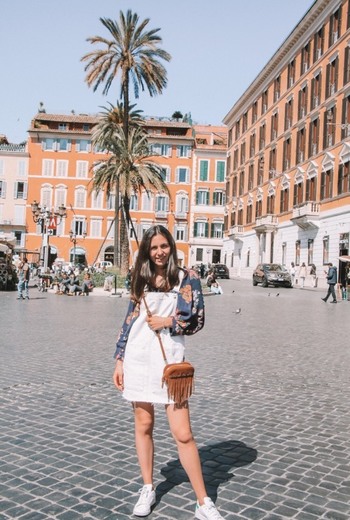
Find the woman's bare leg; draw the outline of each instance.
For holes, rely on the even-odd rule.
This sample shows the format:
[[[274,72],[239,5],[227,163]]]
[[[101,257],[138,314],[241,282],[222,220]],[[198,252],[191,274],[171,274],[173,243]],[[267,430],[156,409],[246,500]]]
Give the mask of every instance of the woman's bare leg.
[[[153,440],[154,414],[154,408],[152,404],[138,402],[133,404],[135,421],[135,437],[136,449],[142,476],[144,484],[153,484],[154,447]]]
[[[180,462],[187,474],[200,505],[202,505],[207,494],[204,482],[199,455],[198,451],[191,429],[189,411],[188,406],[176,407],[167,404],[166,409],[171,432],[177,444]]]

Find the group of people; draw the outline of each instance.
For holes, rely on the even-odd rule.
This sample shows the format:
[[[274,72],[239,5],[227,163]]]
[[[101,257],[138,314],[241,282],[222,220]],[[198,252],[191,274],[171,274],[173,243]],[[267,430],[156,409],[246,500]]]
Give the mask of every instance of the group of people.
[[[304,261],[300,266],[299,269],[297,269],[294,262],[291,262],[291,266],[289,271],[291,276],[292,286],[296,284],[300,285],[302,289],[305,287],[305,283],[308,276],[310,276],[312,283],[312,287],[317,288],[318,280],[316,272],[316,266],[312,262],[309,271]]]
[[[65,294],[69,296],[74,296],[78,295],[83,296],[89,296],[89,294],[92,290],[94,286],[93,282],[91,278],[91,274],[88,272],[85,273],[82,282],[80,283],[79,279],[73,272],[69,275],[64,271],[60,276],[56,276],[53,280],[52,285],[53,288],[56,288],[56,294],[61,295]]]

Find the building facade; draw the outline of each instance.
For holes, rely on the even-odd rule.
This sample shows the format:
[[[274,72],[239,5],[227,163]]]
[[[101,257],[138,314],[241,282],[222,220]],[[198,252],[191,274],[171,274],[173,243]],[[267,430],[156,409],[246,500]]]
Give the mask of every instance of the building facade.
[[[92,147],[91,140],[93,127],[98,121],[98,116],[50,114],[39,112],[32,121],[29,132],[28,151],[30,156],[28,170],[27,238],[26,249],[40,253],[43,243],[43,230],[40,224],[33,221],[31,204],[35,201],[52,211],[63,205],[67,210],[67,216],[56,223],[49,236],[50,255],[49,266],[57,257],[63,261],[85,263],[89,265],[102,260],[113,260],[115,194],[108,196],[103,190],[96,194],[92,189],[93,165],[109,157],[103,152]],[[139,239],[150,226],[156,223],[165,225],[174,235],[177,245],[180,263],[187,266],[206,261],[220,261],[222,247],[225,189],[227,140],[225,127],[196,126],[187,122],[170,120],[163,118],[149,118],[144,123],[147,133],[153,161],[161,165],[169,193],[135,194],[131,197],[130,211],[135,231]],[[136,239],[130,231],[131,264],[137,253]],[[209,194],[208,198],[197,195],[202,189]]]
[[[10,144],[4,142],[0,144],[0,236],[3,240],[7,240],[14,244],[17,251],[25,246],[26,221],[26,211],[28,187],[28,171],[29,155],[25,144]]]
[[[325,264],[332,262],[339,267],[339,280],[346,265],[338,260],[340,255],[349,255],[350,206],[350,0],[316,0],[309,10],[223,120],[228,127],[228,148],[224,255],[225,263],[231,268],[231,274],[248,278],[259,262],[278,262],[289,268],[292,261],[298,267],[304,261],[307,266],[315,263],[321,284],[325,281]]]

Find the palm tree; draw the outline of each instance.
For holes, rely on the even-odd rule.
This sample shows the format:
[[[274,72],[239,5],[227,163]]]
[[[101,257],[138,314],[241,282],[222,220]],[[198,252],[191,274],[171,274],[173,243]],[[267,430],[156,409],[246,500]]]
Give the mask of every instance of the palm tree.
[[[170,195],[163,177],[162,167],[152,161],[146,133],[140,126],[129,127],[129,139],[127,140],[122,126],[115,125],[113,134],[108,126],[104,135],[97,126],[93,135],[93,143],[108,150],[110,154],[107,160],[101,161],[95,165],[95,170],[93,178],[93,187],[97,192],[105,188],[108,195],[114,191],[120,192],[122,206],[120,231],[121,235],[121,270],[126,273],[129,263],[129,226],[133,227],[130,211],[130,199],[133,194],[140,194],[144,191],[149,194],[153,192],[161,192]],[[138,239],[134,229],[134,236]]]
[[[139,23],[139,16],[128,9],[125,16],[121,10],[118,23],[108,18],[100,18],[101,22],[111,35],[112,39],[96,36],[86,39],[92,44],[101,44],[103,48],[95,50],[84,55],[81,60],[87,62],[85,69],[87,74],[85,79],[89,87],[96,91],[100,85],[104,83],[103,94],[107,94],[114,79],[120,75],[121,86],[120,97],[123,101],[124,107],[129,108],[129,97],[130,81],[133,85],[135,98],[139,98],[139,91],[147,89],[151,97],[161,93],[167,84],[167,75],[166,70],[159,60],[170,61],[171,57],[167,52],[158,46],[163,41],[158,34],[159,28],[147,31],[145,29],[149,22],[149,17]],[[129,134],[128,126],[129,122],[128,110],[125,110],[123,123],[124,133],[127,139]]]

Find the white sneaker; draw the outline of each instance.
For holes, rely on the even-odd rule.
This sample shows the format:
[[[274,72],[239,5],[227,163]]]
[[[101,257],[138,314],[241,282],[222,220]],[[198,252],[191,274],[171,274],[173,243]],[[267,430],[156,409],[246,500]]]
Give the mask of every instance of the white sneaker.
[[[204,500],[204,504],[200,506],[198,502],[197,503],[195,513],[195,518],[201,520],[224,520],[209,497],[205,497]]]
[[[140,489],[140,496],[133,510],[133,514],[136,516],[143,517],[150,515],[152,505],[154,505],[156,501],[156,495],[153,489],[151,484],[142,486],[144,487]]]

